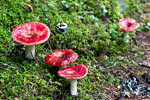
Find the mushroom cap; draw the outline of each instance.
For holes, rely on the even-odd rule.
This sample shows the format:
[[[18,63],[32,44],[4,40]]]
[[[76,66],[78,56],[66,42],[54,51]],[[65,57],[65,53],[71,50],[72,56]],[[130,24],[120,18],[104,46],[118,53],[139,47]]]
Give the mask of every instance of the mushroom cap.
[[[58,49],[56,50],[52,53],[47,55],[46,57],[45,55],[45,60],[48,65],[57,66],[64,66],[69,64],[77,60],[78,56],[77,52],[76,54],[72,49]]]
[[[132,31],[139,27],[139,23],[135,23],[137,22],[133,19],[127,18],[123,19],[120,19],[119,22],[119,27],[125,31],[127,32]]]
[[[39,22],[28,22],[30,23],[26,23],[18,26],[12,31],[12,37],[14,40],[15,41],[25,45],[33,45],[40,44],[48,40],[48,39],[50,35],[50,31],[48,27],[44,24]]]
[[[79,64],[79,65],[67,67],[68,68],[63,68],[58,71],[58,75],[66,79],[80,79],[87,75],[88,71],[87,67],[81,64]]]

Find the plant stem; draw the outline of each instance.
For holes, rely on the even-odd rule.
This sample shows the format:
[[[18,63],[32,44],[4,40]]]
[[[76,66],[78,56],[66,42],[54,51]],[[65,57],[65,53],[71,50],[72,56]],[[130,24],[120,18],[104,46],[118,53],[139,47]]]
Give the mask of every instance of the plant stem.
[[[66,68],[68,66],[64,65],[66,66],[60,66],[59,69]]]
[[[35,45],[29,45],[31,46],[27,46],[25,52],[25,56],[27,59],[31,59],[30,60],[35,58]]]
[[[77,80],[71,80],[70,87],[70,89],[71,95],[76,96],[78,95],[77,90]]]
[[[130,37],[128,32],[125,32],[124,35],[124,40],[125,38],[124,42],[126,43],[129,43],[129,37]]]

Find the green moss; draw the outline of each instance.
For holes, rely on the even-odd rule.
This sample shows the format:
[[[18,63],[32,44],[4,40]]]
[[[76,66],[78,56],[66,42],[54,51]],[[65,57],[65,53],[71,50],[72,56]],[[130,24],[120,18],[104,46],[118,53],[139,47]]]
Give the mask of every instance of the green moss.
[[[14,67],[12,68],[5,65],[0,64],[0,99],[15,99],[22,100],[27,99],[34,100],[32,99],[47,100],[58,99],[73,100],[77,98],[70,96],[69,91],[69,81],[61,78],[57,75],[58,68],[47,65],[44,60],[44,56],[56,49],[72,49],[79,54],[79,59],[70,65],[84,64],[89,68],[88,76],[78,81],[78,90],[80,94],[77,100],[84,99],[82,100],[102,99],[111,98],[107,93],[105,88],[106,86],[110,88],[112,84],[119,86],[121,81],[119,75],[114,75],[112,72],[117,69],[124,69],[130,66],[137,66],[137,61],[132,60],[127,57],[126,54],[130,49],[130,45],[124,44],[122,36],[123,32],[119,29],[118,24],[118,19],[125,17],[137,18],[138,13],[142,13],[141,6],[137,0],[124,0],[127,4],[127,9],[123,12],[119,4],[117,0],[84,0],[80,1],[74,0],[64,0],[60,1],[56,0],[40,0],[38,1],[34,0],[31,4],[30,0],[1,0],[0,5],[0,61]],[[12,40],[11,33],[13,29],[17,26],[27,22],[41,22],[45,24],[50,27],[51,33],[50,39],[47,42],[37,46],[37,59],[34,61],[27,61],[24,57],[24,46],[17,43]],[[56,29],[56,25],[61,22],[64,22],[68,24],[68,28],[66,34],[58,33]],[[134,46],[131,50],[137,54],[131,54],[137,57],[141,57],[143,54],[143,52],[136,52],[141,48]],[[140,29],[147,31],[150,29],[149,27],[146,27],[149,21],[145,21],[143,26]],[[102,7],[104,5],[108,12],[104,14]],[[109,67],[112,69],[109,71],[105,68]],[[25,5],[24,3],[31,5],[29,6]],[[134,31],[131,36],[135,35]],[[120,13],[124,12],[124,16]],[[32,10],[30,6],[34,9]]]

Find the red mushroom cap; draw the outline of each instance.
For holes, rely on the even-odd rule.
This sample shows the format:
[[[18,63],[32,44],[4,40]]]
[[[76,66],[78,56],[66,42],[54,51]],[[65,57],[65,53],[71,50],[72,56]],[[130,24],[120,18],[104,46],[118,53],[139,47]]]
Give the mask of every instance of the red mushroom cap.
[[[39,22],[30,22],[28,23],[27,23],[20,25],[13,30],[12,33],[12,37],[14,40],[15,41],[25,45],[33,45],[40,44],[46,41],[46,39],[47,41],[50,35],[50,31],[49,28],[45,25]]]
[[[80,64],[76,66],[72,66],[65,68],[63,68],[58,71],[58,75],[66,79],[80,79],[87,75],[88,69],[86,68],[87,67],[81,64]]]
[[[47,55],[45,58],[45,60],[48,65],[57,66],[64,66],[69,64],[77,60],[78,56],[77,52],[76,54],[72,49],[59,49],[55,50],[53,53]]]
[[[136,22],[134,19],[126,18],[124,19],[120,19],[119,22],[119,27],[125,31],[128,32],[134,30],[139,27],[139,24],[137,23]]]

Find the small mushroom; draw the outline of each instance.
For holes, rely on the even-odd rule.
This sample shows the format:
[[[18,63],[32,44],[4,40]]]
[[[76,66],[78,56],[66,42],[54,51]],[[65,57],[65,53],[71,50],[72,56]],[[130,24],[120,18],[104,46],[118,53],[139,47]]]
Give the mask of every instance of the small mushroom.
[[[129,41],[129,33],[128,32],[132,31],[139,27],[140,24],[139,23],[135,23],[137,22],[133,19],[127,18],[123,19],[120,19],[119,22],[119,27],[125,31],[124,36],[125,40],[126,38],[125,43],[128,43]]]
[[[26,45],[25,56],[27,59],[31,59],[30,60],[35,58],[35,45],[40,44],[48,40],[48,39],[50,35],[50,31],[48,27],[44,24],[39,22],[28,22],[30,23],[26,23],[18,26],[12,31],[12,36],[13,40],[21,44]]]
[[[70,89],[71,95],[76,96],[78,95],[77,90],[77,79],[80,79],[87,75],[88,71],[87,67],[81,64],[79,64],[79,65],[67,67],[68,68],[63,68],[58,71],[58,75],[66,79],[70,79],[71,81],[70,85]]]
[[[45,60],[48,65],[57,66],[65,66],[72,63],[73,62],[77,60],[78,56],[77,52],[76,54],[72,49],[58,49],[56,50],[52,53],[51,53],[46,56],[45,55]]]

